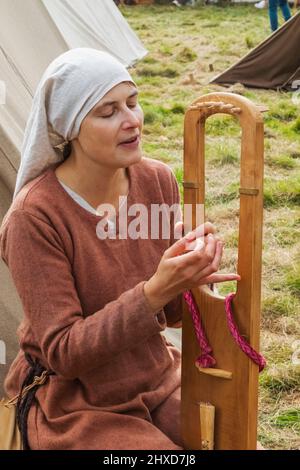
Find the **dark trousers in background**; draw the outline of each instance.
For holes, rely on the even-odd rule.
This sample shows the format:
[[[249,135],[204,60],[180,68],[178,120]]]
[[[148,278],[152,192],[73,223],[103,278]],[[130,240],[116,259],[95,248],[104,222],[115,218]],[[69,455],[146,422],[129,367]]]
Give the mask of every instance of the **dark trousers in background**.
[[[271,27],[272,32],[273,31],[277,30],[278,26],[278,6],[279,6],[286,21],[291,18],[291,14],[290,9],[288,5],[287,0],[269,0],[269,15]]]

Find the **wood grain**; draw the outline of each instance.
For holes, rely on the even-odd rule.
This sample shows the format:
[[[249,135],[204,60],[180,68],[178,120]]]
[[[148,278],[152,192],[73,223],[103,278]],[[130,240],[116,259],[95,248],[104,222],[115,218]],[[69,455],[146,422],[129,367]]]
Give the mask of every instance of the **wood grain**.
[[[184,204],[193,204],[193,229],[195,225],[196,204],[205,204],[205,123],[209,116],[220,112],[231,115],[239,121],[242,130],[240,172],[240,205],[238,259],[238,266],[237,270],[241,277],[233,303],[234,317],[241,333],[255,350],[259,349],[261,282],[262,232],[263,214],[263,172],[264,160],[263,137],[263,121],[260,108],[244,97],[230,93],[211,93],[196,100],[185,114],[184,136]],[[215,449],[256,449],[257,436],[258,367],[241,351],[231,336],[226,321],[224,298],[214,293],[206,286],[192,290],[199,308],[205,331],[217,362],[216,368],[233,374],[231,379],[200,372],[195,365],[195,361],[199,354],[199,346],[197,342],[191,317],[185,304],[183,308],[182,357],[182,397],[181,402],[182,424],[182,436],[186,449],[201,449],[201,437],[199,416],[195,411],[196,404],[202,402],[211,403],[215,408]],[[215,105],[205,106],[205,102],[229,104],[233,107]],[[223,228],[219,226],[220,233]]]

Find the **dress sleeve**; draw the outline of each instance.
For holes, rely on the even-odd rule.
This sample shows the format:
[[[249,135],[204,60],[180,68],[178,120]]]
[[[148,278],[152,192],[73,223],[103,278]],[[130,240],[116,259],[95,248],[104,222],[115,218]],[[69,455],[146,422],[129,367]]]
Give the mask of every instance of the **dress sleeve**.
[[[182,311],[182,294],[176,297],[166,305],[165,304],[164,310],[167,321],[167,327],[181,327]],[[171,219],[171,228],[170,247],[175,242],[174,231],[174,225],[178,220],[182,220],[182,212],[180,206],[180,194],[178,184],[176,178],[171,170],[172,195],[172,204],[178,204],[179,211],[178,211],[176,219],[173,216]]]
[[[24,210],[18,209],[11,214],[8,222],[0,231],[0,253],[11,274],[22,303],[23,309],[45,362],[45,365],[58,374],[73,379],[110,361],[113,356],[136,345],[151,336],[165,329],[167,325],[164,311],[154,311],[149,304],[143,290],[145,281],[126,291],[121,296],[90,316],[84,318],[76,287],[71,265],[58,232],[50,225]]]

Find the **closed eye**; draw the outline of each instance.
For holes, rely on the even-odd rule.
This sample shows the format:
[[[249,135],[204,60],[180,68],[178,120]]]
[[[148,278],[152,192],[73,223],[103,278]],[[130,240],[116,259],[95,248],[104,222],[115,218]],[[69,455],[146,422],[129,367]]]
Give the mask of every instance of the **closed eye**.
[[[134,103],[132,103],[128,104],[128,107],[133,108],[131,107],[136,107],[138,103],[136,102]]]
[[[111,114],[107,115],[99,116],[102,118],[107,118],[112,117],[115,111],[115,109]]]
[[[113,116],[116,110],[116,109],[115,107],[112,113],[108,115],[103,115],[99,117],[105,118],[109,118]],[[138,103],[134,103],[126,105],[128,106],[128,108],[132,109],[136,107]]]

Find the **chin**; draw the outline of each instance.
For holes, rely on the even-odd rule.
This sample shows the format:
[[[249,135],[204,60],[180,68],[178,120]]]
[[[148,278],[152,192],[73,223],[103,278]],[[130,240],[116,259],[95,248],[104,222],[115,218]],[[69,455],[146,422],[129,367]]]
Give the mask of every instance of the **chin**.
[[[140,151],[138,152],[132,152],[132,154],[127,156],[127,158],[124,158],[124,167],[127,166],[140,162],[142,158],[142,152]]]

